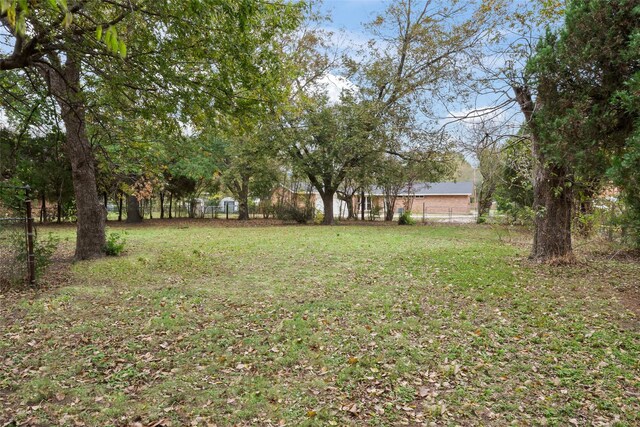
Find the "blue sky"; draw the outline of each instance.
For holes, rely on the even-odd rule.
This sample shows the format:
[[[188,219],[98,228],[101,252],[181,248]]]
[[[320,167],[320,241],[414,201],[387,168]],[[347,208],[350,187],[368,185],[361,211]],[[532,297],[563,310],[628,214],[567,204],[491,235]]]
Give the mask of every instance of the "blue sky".
[[[325,0],[321,7],[323,12],[331,16],[333,22],[332,26],[341,29],[345,29],[351,31],[360,31],[363,29],[362,24],[372,20],[375,16],[383,11],[390,2],[389,0]]]

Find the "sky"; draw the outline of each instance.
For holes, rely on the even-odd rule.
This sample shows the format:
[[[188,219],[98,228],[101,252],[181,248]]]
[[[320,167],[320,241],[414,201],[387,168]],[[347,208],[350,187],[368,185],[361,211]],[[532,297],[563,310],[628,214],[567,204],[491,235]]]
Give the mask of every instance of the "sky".
[[[324,0],[318,9],[321,13],[330,17],[331,21],[323,24],[324,29],[334,32],[334,43],[339,43],[341,48],[347,49],[351,46],[365,44],[371,36],[363,25],[374,20],[376,16],[383,13],[387,6],[391,4],[394,0]],[[450,112],[443,108],[435,108],[441,112],[441,124],[451,121],[451,115],[460,117],[470,113],[473,117],[473,111],[481,111],[497,101],[491,96],[481,96],[476,100],[474,108],[460,104],[446,105]],[[332,96],[337,99],[340,90],[345,82],[331,77],[327,88]],[[472,117],[462,123],[471,124],[479,120]],[[507,119],[507,114],[503,117],[496,117],[497,120]]]
[[[321,7],[322,12],[329,14],[332,18],[334,27],[340,29],[345,29],[350,31],[361,32],[363,28],[362,24],[374,19],[376,15],[382,12],[391,1],[387,0],[325,0]]]

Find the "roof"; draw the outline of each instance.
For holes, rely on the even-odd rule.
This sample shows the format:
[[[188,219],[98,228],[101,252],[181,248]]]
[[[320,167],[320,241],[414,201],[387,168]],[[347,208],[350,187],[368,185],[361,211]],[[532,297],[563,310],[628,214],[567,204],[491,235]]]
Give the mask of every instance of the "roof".
[[[452,182],[430,183],[421,182],[423,183],[414,183],[411,188],[411,194],[418,196],[423,196],[428,195],[432,196],[439,195],[469,195],[473,194],[473,182]],[[383,190],[379,187],[374,187],[370,193],[371,195],[383,195]],[[404,196],[409,193],[409,189],[406,187],[399,191],[399,196]]]

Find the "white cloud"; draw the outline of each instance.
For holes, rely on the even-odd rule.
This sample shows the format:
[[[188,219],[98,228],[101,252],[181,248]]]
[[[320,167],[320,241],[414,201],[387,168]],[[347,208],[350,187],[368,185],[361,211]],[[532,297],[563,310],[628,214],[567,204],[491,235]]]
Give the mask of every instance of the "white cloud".
[[[338,103],[343,92],[349,92],[355,96],[359,91],[358,87],[353,83],[344,77],[328,73],[323,76],[307,89],[310,94],[325,94],[328,98],[330,104],[334,104]]]

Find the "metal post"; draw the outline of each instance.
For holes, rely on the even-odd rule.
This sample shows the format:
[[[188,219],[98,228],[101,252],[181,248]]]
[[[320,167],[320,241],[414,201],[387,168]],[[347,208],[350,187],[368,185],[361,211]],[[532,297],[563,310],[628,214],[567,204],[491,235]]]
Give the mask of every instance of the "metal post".
[[[229,203],[227,203],[225,205],[226,217],[227,221],[229,218]]]
[[[36,276],[35,271],[34,239],[34,233],[32,211],[32,204],[30,196],[30,187],[26,185],[25,190],[26,218],[26,227],[27,247],[28,257],[27,255],[28,273],[28,281],[31,286],[35,285]]]

